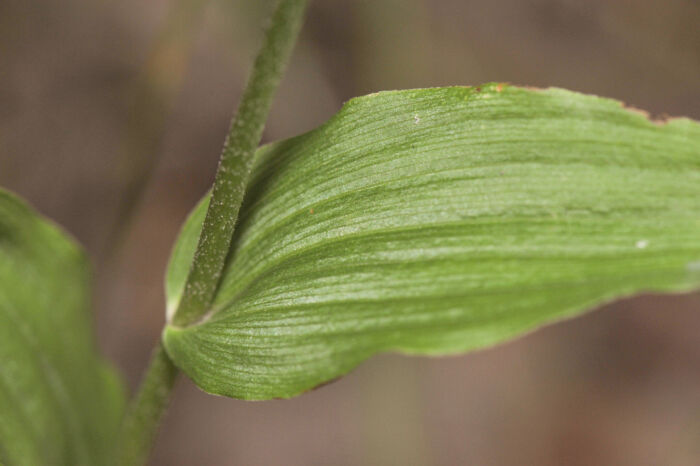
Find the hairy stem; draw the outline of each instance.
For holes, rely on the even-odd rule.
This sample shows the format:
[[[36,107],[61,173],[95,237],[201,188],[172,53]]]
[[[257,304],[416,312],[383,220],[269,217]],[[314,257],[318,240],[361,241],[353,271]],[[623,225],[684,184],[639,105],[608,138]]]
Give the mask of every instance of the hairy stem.
[[[282,0],[274,13],[261,50],[256,59],[252,72],[226,139],[213,186],[212,196],[194,258],[186,283],[182,299],[173,317],[172,323],[177,326],[186,326],[195,322],[205,314],[213,300],[229,249],[234,229],[252,166],[255,150],[259,144],[274,94],[292,50],[301,25],[304,12],[307,4],[307,0]]]
[[[255,150],[259,143],[272,100],[300,29],[307,0],[281,0],[274,13],[261,50],[255,61],[252,72],[226,139],[213,186],[212,197],[181,302],[173,318],[173,324],[185,326],[201,318],[211,303],[220,278],[251,169]],[[122,466],[142,465],[146,461],[161,418],[166,409],[179,370],[169,358],[160,342],[155,349],[138,392],[132,401],[124,421],[118,464]]]
[[[160,342],[154,350],[152,356],[138,392],[131,402],[123,424],[121,449],[118,453],[118,466],[131,466],[145,464],[158,428],[158,426],[167,406],[178,372],[177,368],[169,358]]]

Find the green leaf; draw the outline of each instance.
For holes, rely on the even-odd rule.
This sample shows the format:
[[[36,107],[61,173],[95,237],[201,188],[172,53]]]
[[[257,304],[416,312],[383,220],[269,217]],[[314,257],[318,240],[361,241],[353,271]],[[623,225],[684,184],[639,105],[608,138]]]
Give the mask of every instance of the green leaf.
[[[88,312],[89,300],[89,268],[85,256],[78,246],[56,227],[38,215],[22,201],[0,189],[0,465],[100,465],[109,463],[124,404],[123,387],[115,372],[97,355]]]
[[[164,345],[176,364],[207,392],[247,399],[291,397],[347,372],[367,357],[382,351],[430,354],[456,353],[498,343],[544,324],[573,315],[602,302],[644,291],[681,292],[700,286],[700,125],[685,118],[656,123],[614,101],[557,89],[535,90],[491,84],[476,88],[460,87],[384,92],[354,99],[327,123],[312,132],[259,149],[225,271],[209,314],[185,329],[169,324],[164,331]],[[166,281],[169,308],[176,307],[206,207],[206,198],[189,218],[176,245]]]

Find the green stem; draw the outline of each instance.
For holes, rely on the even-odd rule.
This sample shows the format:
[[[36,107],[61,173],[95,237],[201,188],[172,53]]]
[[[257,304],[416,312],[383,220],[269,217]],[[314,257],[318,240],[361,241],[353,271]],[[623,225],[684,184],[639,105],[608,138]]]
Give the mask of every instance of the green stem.
[[[178,369],[169,358],[160,342],[154,350],[152,356],[138,392],[132,400],[124,421],[121,448],[118,454],[118,466],[131,466],[145,464],[158,428],[161,419],[165,411],[178,373]]]
[[[213,186],[212,197],[181,302],[173,318],[173,324],[183,326],[188,325],[202,317],[211,303],[220,278],[251,169],[255,150],[259,144],[273,97],[300,30],[307,0],[281,0],[274,13],[261,50],[255,61],[251,76],[245,89],[236,115],[233,119],[223,150]],[[161,418],[166,410],[178,371],[160,342],[155,349],[138,392],[132,401],[124,421],[118,465],[123,466],[141,465],[146,461]]]
[[[212,196],[192,265],[186,283],[182,299],[173,317],[172,323],[177,326],[187,326],[202,318],[206,313],[213,300],[230,246],[234,229],[252,166],[255,151],[260,141],[271,103],[301,26],[303,15],[307,4],[307,0],[282,0],[274,13],[261,50],[256,60],[236,115],[233,119],[223,150],[213,186]]]

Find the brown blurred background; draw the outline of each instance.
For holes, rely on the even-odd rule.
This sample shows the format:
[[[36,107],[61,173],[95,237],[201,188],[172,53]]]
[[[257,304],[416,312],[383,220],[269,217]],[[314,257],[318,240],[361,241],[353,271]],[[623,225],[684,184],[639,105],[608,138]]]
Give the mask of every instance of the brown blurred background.
[[[231,114],[260,41],[266,17],[275,2],[267,0],[0,0],[0,184],[28,198],[38,209],[70,230],[88,249],[95,268],[95,313],[101,349],[123,372],[130,387],[134,388],[164,321],[162,277],[171,244],[187,212],[210,184]],[[673,297],[646,296],[615,304],[577,319],[551,326],[502,346],[466,356],[437,359],[389,355],[373,358],[342,380],[292,400],[250,403],[205,395],[183,376],[157,442],[153,465],[700,465],[700,294]],[[310,9],[305,28],[271,114],[264,140],[284,138],[313,128],[331,116],[349,97],[385,89],[480,83],[492,80],[539,86],[556,86],[613,97],[657,114],[700,116],[700,2],[693,0],[316,0]]]

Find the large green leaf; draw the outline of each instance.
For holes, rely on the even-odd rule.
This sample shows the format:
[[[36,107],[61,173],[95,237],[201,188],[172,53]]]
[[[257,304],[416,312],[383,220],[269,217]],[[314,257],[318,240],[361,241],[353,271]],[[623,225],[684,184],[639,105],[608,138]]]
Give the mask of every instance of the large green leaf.
[[[497,343],[543,324],[572,315],[607,300],[643,291],[688,291],[700,285],[700,125],[684,118],[658,124],[614,101],[557,89],[535,90],[492,84],[477,88],[459,87],[377,93],[352,100],[326,124],[307,134],[261,148],[215,303],[203,320],[184,329],[169,325],[164,332],[165,347],[177,365],[206,391],[250,400],[293,396],[349,371],[366,357],[381,351],[435,354],[454,353]],[[166,281],[169,310],[176,308],[204,215],[206,198],[189,218],[176,245]]]
[[[124,404],[122,385],[116,374],[97,356],[88,312],[89,296],[89,272],[86,259],[79,247],[57,228],[39,216],[23,202],[0,189],[0,465],[100,465],[109,463]]]

